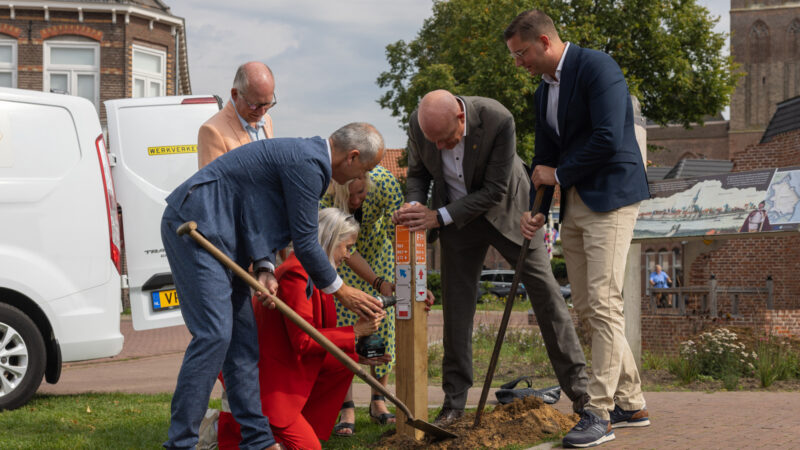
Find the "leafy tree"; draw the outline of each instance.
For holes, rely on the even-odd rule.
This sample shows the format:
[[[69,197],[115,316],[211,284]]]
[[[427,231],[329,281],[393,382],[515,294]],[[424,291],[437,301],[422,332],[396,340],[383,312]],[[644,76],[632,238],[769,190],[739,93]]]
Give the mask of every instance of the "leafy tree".
[[[381,106],[390,110],[406,127],[409,115],[426,92],[441,88],[462,95],[479,95],[496,99],[510,110],[516,119],[518,152],[528,161],[533,151],[535,109],[533,95],[541,77],[533,78],[521,68],[516,68],[503,40],[502,32],[517,14],[525,9],[540,8],[552,17],[563,40],[606,52],[616,60],[626,77],[631,93],[641,100],[643,115],[658,123],[678,122],[688,127],[692,122],[702,123],[703,116],[718,114],[728,103],[737,78],[731,57],[721,55],[725,34],[711,31],[718,20],[694,0],[494,0],[434,0],[432,16],[425,20],[416,38],[410,42],[398,41],[385,47],[389,69],[378,77],[377,84],[388,91],[378,100]]]

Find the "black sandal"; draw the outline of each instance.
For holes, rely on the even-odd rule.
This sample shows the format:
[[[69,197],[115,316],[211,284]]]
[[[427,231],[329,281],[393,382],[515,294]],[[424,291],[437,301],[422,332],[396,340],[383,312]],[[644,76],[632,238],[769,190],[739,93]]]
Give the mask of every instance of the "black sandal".
[[[334,426],[333,433],[338,436],[347,437],[352,437],[355,432],[355,424],[348,422],[339,422]],[[346,409],[353,409],[355,413],[355,405],[353,401],[345,401],[339,411]],[[343,430],[350,430],[350,433],[346,433],[340,432]],[[340,418],[341,420],[341,413]]]
[[[389,421],[396,418],[395,414],[389,413],[382,413],[378,415],[373,415],[372,410],[372,401],[385,401],[385,397],[383,395],[379,395],[373,394],[371,400],[369,407],[369,415],[372,422],[377,423],[381,425],[386,425],[390,423]]]

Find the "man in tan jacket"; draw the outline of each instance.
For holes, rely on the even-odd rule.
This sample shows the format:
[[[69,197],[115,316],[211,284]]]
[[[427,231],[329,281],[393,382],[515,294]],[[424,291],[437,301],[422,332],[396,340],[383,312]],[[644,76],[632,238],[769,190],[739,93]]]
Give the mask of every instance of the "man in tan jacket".
[[[260,62],[249,62],[240,66],[237,70],[231,91],[231,97],[225,107],[203,124],[198,132],[198,168],[202,168],[224,153],[256,140],[273,138],[272,121],[267,111],[275,105],[277,101],[274,90],[275,84],[271,68]]]

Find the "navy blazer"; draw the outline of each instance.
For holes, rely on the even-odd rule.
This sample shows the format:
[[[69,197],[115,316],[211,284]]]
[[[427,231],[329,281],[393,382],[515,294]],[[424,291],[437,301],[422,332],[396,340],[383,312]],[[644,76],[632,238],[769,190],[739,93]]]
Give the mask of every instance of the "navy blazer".
[[[335,281],[337,274],[318,241],[318,205],[327,188],[331,178],[331,164],[326,141],[318,137],[305,139],[289,138],[259,140],[222,155],[200,170],[174,190],[166,199],[168,206],[174,209],[182,220],[195,220],[201,233],[241,266],[246,267],[253,261],[266,258],[273,263],[275,253],[292,242],[298,259],[317,286],[327,287]]]
[[[540,164],[556,168],[562,192],[574,186],[587,207],[596,212],[606,212],[641,201],[650,197],[643,161],[635,135],[632,104],[624,76],[615,61],[607,54],[570,44],[561,72],[557,118],[560,136],[547,123],[547,99],[550,85],[543,81],[534,93],[537,109],[535,151],[532,166]],[[547,190],[542,212],[547,212],[552,198],[552,190]],[[565,196],[561,195],[562,209],[560,216],[562,220],[566,209]]]

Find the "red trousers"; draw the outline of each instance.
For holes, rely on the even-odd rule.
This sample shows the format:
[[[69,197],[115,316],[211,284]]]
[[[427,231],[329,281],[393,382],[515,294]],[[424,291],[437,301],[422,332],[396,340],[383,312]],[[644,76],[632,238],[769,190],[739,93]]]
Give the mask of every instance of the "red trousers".
[[[281,428],[271,424],[271,428],[276,441],[291,449],[321,449],[320,440],[328,440],[335,424],[340,409],[353,378],[354,374],[331,355],[327,353],[319,374],[300,414],[291,425]],[[218,444],[220,450],[237,449],[241,439],[239,426],[230,412],[220,412],[218,428]],[[282,405],[266,405],[263,400],[264,395],[270,388],[275,389],[280,387],[260,386],[262,396],[262,410],[267,417],[271,416],[270,412],[279,413]]]

